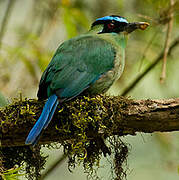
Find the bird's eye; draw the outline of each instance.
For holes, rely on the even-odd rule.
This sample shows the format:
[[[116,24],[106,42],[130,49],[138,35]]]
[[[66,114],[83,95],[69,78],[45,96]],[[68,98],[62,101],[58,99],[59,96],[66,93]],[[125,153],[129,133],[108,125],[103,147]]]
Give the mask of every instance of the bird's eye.
[[[112,23],[110,23],[107,25],[109,29],[113,29],[115,26],[115,24],[111,22]]]

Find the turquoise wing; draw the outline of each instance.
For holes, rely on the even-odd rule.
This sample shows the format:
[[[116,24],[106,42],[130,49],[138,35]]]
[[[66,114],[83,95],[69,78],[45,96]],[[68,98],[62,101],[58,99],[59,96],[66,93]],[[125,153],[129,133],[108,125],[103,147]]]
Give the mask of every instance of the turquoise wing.
[[[116,53],[112,45],[107,41],[96,36],[92,35],[82,35],[84,36],[77,37],[69,40],[63,43],[57,50],[54,56],[42,76],[39,87],[38,96],[39,99],[44,99],[54,94],[60,97],[60,99],[70,99],[76,96],[82,92],[86,89],[103,75],[114,67],[114,61]]]

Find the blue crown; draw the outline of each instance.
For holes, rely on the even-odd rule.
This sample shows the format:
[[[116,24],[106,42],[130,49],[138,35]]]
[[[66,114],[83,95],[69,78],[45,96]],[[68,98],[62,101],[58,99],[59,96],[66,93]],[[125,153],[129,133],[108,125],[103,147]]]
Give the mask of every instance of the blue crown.
[[[112,20],[120,22],[128,23],[128,21],[124,18],[120,16],[107,16],[100,18],[96,19],[96,21],[101,21]]]

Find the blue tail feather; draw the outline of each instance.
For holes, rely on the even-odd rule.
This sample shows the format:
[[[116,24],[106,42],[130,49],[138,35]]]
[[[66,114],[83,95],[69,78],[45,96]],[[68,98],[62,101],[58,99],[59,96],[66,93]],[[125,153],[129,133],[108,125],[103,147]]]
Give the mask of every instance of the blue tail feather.
[[[53,116],[57,106],[59,102],[58,101],[58,97],[55,95],[53,95],[49,97],[47,101],[39,118],[34,126],[31,130],[27,138],[26,139],[25,144],[30,144],[35,145],[37,142],[43,130],[46,129],[51,120]]]

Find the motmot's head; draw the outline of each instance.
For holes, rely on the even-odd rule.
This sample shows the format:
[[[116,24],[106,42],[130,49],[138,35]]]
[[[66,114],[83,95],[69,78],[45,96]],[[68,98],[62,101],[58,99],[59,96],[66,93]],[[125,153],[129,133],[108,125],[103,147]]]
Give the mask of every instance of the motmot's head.
[[[100,18],[96,19],[95,23],[94,21],[91,27],[93,30],[96,27],[101,27],[99,30],[98,34],[105,33],[120,33],[122,32],[127,33],[127,34],[132,32],[137,29],[145,30],[149,25],[149,23],[145,22],[133,22],[131,23],[127,21],[124,17],[115,15],[110,15],[112,16],[107,16]]]

